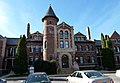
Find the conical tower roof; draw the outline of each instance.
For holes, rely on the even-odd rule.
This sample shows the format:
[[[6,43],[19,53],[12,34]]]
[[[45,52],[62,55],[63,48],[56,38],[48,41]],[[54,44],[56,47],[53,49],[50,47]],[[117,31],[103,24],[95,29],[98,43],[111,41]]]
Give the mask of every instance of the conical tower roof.
[[[48,9],[48,10],[45,15],[42,19],[42,23],[46,17],[53,17],[57,19],[58,22],[59,20],[57,16],[56,16],[51,6],[51,4]]]

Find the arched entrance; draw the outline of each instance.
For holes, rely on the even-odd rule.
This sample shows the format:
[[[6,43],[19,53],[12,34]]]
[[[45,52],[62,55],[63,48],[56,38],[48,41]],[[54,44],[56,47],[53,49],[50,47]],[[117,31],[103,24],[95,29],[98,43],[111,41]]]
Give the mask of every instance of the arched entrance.
[[[62,58],[62,68],[69,68],[69,57],[67,55],[63,55]]]

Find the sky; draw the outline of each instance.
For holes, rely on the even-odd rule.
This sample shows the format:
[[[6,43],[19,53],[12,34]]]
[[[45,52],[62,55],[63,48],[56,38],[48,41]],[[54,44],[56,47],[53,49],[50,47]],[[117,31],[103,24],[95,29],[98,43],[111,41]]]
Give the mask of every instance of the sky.
[[[43,24],[41,18],[45,15],[49,7],[51,3],[51,5],[56,15],[59,19],[58,25],[59,24],[63,22],[67,23],[69,25],[74,27],[74,34],[77,34],[75,33],[80,32],[86,35],[86,27],[90,27],[90,30],[92,39],[100,39],[101,33],[102,33],[105,35],[110,35],[114,32],[112,31],[117,31],[120,35],[120,0],[0,0],[0,35],[12,38],[19,38],[21,34],[22,35],[25,34],[26,36],[27,24],[30,23],[31,29],[30,27],[30,32],[33,33],[37,31],[43,33]]]

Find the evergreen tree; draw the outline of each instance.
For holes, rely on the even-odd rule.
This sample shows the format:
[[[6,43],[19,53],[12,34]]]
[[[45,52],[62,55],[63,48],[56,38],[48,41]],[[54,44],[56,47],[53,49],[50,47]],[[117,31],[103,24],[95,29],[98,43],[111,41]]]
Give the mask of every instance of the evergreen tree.
[[[20,37],[17,48],[17,53],[16,53],[14,66],[15,66],[14,72],[17,74],[22,74],[27,72],[28,65],[27,60],[27,56],[26,43],[26,38],[24,34],[23,37]]]
[[[102,54],[103,58],[102,59],[103,67],[108,69],[111,70],[115,69],[116,66],[115,65],[114,52],[112,49],[112,43],[108,35],[106,35],[105,34],[105,39],[103,34],[102,34],[101,33],[101,38],[102,50]]]
[[[101,35],[101,42],[102,48],[105,48],[106,46],[104,36],[102,32]]]

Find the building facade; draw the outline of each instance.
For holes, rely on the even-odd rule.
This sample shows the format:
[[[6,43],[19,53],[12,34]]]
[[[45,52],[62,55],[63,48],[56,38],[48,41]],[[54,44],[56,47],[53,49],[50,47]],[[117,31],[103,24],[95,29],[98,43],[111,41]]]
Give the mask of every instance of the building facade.
[[[42,19],[43,24],[43,28],[44,32],[42,33],[38,31],[34,32],[36,33],[31,33],[30,29],[31,29],[29,22],[27,25],[27,35],[26,33],[27,39],[26,38],[27,43],[27,47],[28,63],[28,67],[33,66],[35,61],[36,61],[39,59],[47,61],[52,60],[56,60],[58,65],[58,69],[60,70],[60,73],[69,73],[75,70],[80,69],[93,69],[99,66],[100,67],[102,68],[102,63],[101,48],[101,44],[100,40],[91,40],[90,29],[91,28],[87,27],[87,35],[85,35],[80,32],[74,34],[74,27],[70,25],[65,22],[58,24],[59,19],[56,15],[51,6],[50,5],[46,13]],[[20,38],[12,38],[2,37],[0,34],[0,71],[10,72],[11,69],[14,65],[15,54],[19,39]],[[120,36],[115,30],[114,32],[110,37],[111,40],[113,45],[115,55],[116,65],[119,69],[120,67]]]

